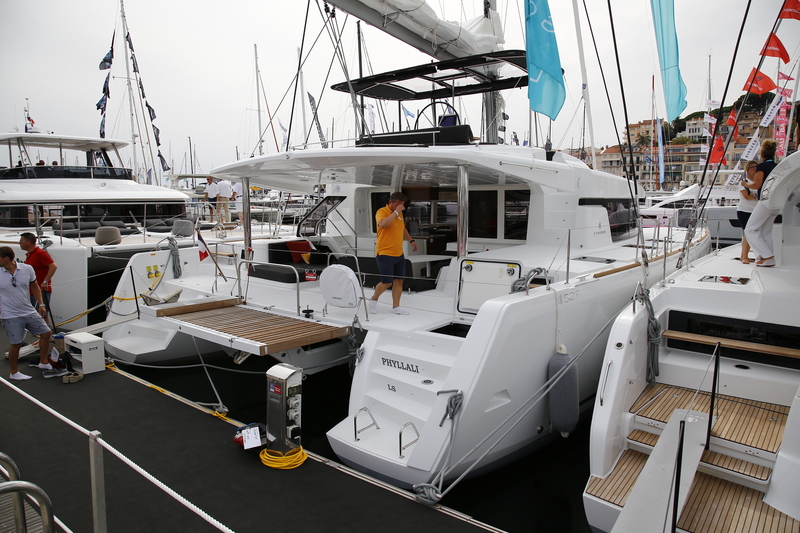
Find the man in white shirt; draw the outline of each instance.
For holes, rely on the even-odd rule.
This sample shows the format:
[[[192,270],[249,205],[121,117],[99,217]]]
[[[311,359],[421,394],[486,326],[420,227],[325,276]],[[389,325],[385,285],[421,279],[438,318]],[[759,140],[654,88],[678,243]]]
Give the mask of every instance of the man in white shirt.
[[[235,209],[237,213],[237,219],[239,223],[243,224],[243,211],[242,188],[242,183],[238,180],[233,186],[233,194],[231,199],[235,201]]]
[[[214,217],[216,206],[217,199],[219,192],[218,186],[214,182],[212,177],[208,176],[206,185],[205,190],[205,198],[209,205],[210,217],[210,221],[214,223]]]
[[[218,191],[217,204],[218,214],[221,222],[230,222],[230,208],[229,204],[232,193],[231,184],[225,180],[221,180],[217,182]]]
[[[45,371],[45,378],[66,373],[55,371],[49,361],[50,341],[51,331],[45,322],[46,310],[33,267],[22,263],[16,263],[14,251],[10,247],[4,246],[0,248],[0,320],[7,333],[10,344],[8,355],[11,380],[26,380],[32,377],[19,372],[17,364],[20,350],[22,346],[26,328],[30,333],[39,335],[40,357],[39,367]],[[31,293],[38,303],[38,312],[31,304]]]

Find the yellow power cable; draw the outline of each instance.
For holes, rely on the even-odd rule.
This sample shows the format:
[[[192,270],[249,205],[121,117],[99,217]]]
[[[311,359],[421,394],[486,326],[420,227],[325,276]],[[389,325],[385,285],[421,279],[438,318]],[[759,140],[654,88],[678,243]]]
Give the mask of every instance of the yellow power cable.
[[[285,454],[278,452],[269,450],[265,448],[258,454],[263,464],[269,467],[277,469],[292,469],[298,467],[307,459],[308,455],[300,445],[300,447]]]

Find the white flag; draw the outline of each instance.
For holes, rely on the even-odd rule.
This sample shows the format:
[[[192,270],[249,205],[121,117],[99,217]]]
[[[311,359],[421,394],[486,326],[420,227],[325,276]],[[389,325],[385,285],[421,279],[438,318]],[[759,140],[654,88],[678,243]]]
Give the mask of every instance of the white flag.
[[[756,160],[758,154],[759,146],[759,137],[757,132],[752,139],[743,153],[741,159],[746,160]]]
[[[780,107],[784,100],[784,97],[776,94],[770,106],[765,114],[762,119],[760,126],[765,127],[769,126],[775,117]]]
[[[704,121],[710,124],[715,124],[717,123],[717,119],[707,113],[704,113]]]

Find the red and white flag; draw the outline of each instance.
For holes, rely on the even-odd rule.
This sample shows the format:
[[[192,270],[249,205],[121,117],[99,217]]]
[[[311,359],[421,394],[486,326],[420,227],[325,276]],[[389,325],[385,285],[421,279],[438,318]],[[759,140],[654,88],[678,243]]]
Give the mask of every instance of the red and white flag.
[[[786,0],[779,16],[779,18],[784,19],[795,19],[800,20],[800,0]]]
[[[723,165],[727,165],[727,161],[725,157],[725,148],[721,137],[716,137],[709,159],[710,164],[722,163]]]
[[[209,256],[209,252],[205,242],[200,232],[198,230],[198,249],[199,253],[200,261],[202,261]]]
[[[790,59],[789,55],[782,43],[775,33],[771,33],[769,38],[760,54],[763,56],[778,57],[784,61],[784,63],[788,63]]]
[[[782,80],[790,81],[794,81],[794,78],[790,77],[790,76],[779,71],[778,72],[778,81],[784,81]]]
[[[734,127],[733,135],[734,143],[739,136],[737,121],[737,117],[735,108],[732,108],[729,116],[726,121],[726,124]]]
[[[761,95],[774,89],[778,86],[769,77],[761,72],[757,69],[753,68],[742,90],[760,95]]]
[[[792,89],[777,87],[776,90],[777,94],[778,94],[787,98],[788,99],[790,99],[793,91]]]

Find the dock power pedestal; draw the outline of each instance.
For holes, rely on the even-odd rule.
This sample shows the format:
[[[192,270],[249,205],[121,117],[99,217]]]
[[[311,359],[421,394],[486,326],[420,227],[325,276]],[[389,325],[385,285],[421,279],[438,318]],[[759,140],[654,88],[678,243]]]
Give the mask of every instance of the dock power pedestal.
[[[267,449],[285,455],[301,446],[301,425],[302,369],[288,364],[281,363],[270,368],[267,372],[268,391],[267,396]]]

